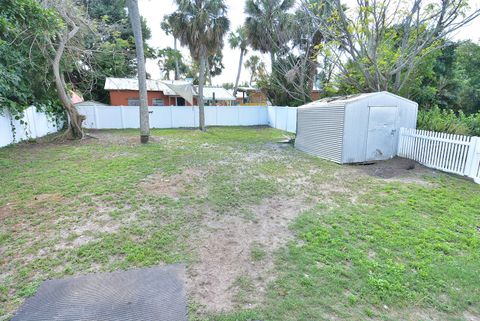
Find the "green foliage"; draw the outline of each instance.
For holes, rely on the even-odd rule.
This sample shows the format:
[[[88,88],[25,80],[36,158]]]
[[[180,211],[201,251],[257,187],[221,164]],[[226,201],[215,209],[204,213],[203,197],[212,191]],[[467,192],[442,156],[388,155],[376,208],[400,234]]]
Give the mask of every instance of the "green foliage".
[[[281,274],[271,289],[264,319],[301,320],[312,320],[322,316],[334,315],[337,319],[364,320],[373,316],[380,320],[410,320],[420,310],[428,311],[429,316],[437,315],[443,320],[459,315],[470,309],[476,312],[480,302],[480,289],[476,281],[480,268],[478,263],[480,244],[476,227],[480,217],[478,188],[460,180],[453,179],[446,181],[435,180],[437,187],[389,183],[374,188],[369,184],[369,192],[360,199],[362,205],[353,205],[349,202],[343,203],[337,198],[336,203],[342,206],[334,207],[320,204],[315,208],[301,215],[297,220],[294,228],[302,241],[292,242],[279,258]]]
[[[255,55],[251,55],[244,64],[244,67],[250,71],[250,76],[249,85],[251,86],[253,81],[257,82],[259,78],[263,77],[266,73],[265,63],[261,60],[259,56]]]
[[[420,110],[418,115],[417,126],[420,129],[457,134],[465,135],[480,136],[480,112],[476,113],[477,114],[466,115],[461,111],[457,113],[450,109],[440,109],[439,107],[435,107],[428,110]]]
[[[87,49],[91,50],[92,54],[88,61],[89,69],[79,71],[73,70],[68,78],[72,81],[74,87],[81,91],[85,99],[90,100],[95,100],[107,103],[109,98],[108,93],[104,90],[105,80],[106,77],[125,77],[127,78],[136,76],[136,59],[135,42],[133,34],[126,10],[126,4],[124,0],[119,1],[105,0],[80,0],[80,3],[84,5],[87,11],[88,16],[96,23],[96,30],[86,40],[86,45]],[[142,17],[141,22],[145,56],[150,59],[156,56],[154,50],[147,45],[147,41],[151,38],[151,32],[147,25],[146,20]]]
[[[274,63],[275,66],[271,74],[261,74],[257,82],[257,85],[273,104],[277,106],[290,106],[294,107],[299,106],[307,102],[311,101],[310,92],[308,88],[308,83],[306,79],[303,81],[290,81],[285,73],[285,69],[295,65],[295,62],[301,58],[292,54],[284,57],[278,57]]]
[[[189,69],[187,65],[184,63],[182,55],[180,51],[167,47],[168,48],[158,50],[157,55],[159,59],[158,64],[160,68],[163,72],[163,78],[169,80],[171,72],[175,72],[177,62],[179,69],[179,73],[178,78],[188,73]]]
[[[470,41],[464,41],[466,42],[459,43],[455,51],[454,74],[455,80],[459,88],[457,96],[458,100],[457,99],[456,109],[460,109],[467,113],[471,113],[480,112],[480,73],[478,72],[480,69],[480,45],[477,44]]]
[[[226,16],[227,8],[223,0],[205,0],[199,1],[185,0],[175,0],[179,10],[166,17],[173,34],[183,45],[188,46],[191,55],[194,60],[199,61],[202,55],[211,56],[215,54],[223,44],[223,37],[227,32],[231,23]]]
[[[222,86],[224,89],[230,90],[234,88],[234,84],[232,83],[223,83]]]
[[[285,32],[288,28],[291,15],[288,11],[294,6],[295,0],[247,0],[245,4],[245,13],[247,16],[245,23],[246,34],[249,44],[253,49],[258,50],[263,53],[270,53],[273,61],[276,53],[287,45],[287,41],[284,37]]]
[[[477,71],[480,67],[480,46],[470,41],[444,43],[443,47],[427,54],[418,60],[416,67],[412,70],[408,81],[398,94],[418,102],[420,110],[428,110],[437,107],[448,110],[461,111],[466,114],[474,114],[480,111],[480,78]],[[364,84],[361,91],[370,91],[356,63],[350,62],[346,64],[347,73],[341,75],[336,78],[333,84],[336,90],[325,94],[330,95],[358,93],[358,88],[350,79],[357,79],[356,83]],[[463,126],[442,124],[437,123],[436,127],[432,125],[433,120],[424,128],[446,128],[453,126],[449,131],[462,133],[475,131],[474,116],[471,118],[459,117],[466,122]],[[447,111],[442,117],[446,117],[449,124],[453,124],[454,114]],[[431,116],[440,117],[436,110]],[[420,124],[425,124],[428,120],[422,119]],[[390,79],[389,89],[394,79]]]
[[[50,66],[40,51],[40,46],[46,38],[53,36],[49,31],[59,26],[59,22],[54,12],[44,9],[36,0],[4,0],[0,4],[0,106],[5,107],[16,115],[33,103],[38,107],[51,106],[57,102],[55,91],[51,85]]]

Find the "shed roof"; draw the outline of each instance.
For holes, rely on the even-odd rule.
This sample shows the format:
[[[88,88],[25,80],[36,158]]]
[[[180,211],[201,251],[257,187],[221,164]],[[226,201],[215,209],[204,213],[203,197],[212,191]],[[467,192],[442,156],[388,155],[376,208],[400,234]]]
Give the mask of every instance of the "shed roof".
[[[76,103],[73,104],[76,106],[109,106],[105,104],[97,101],[89,100],[88,101],[84,101]]]
[[[402,97],[394,94],[387,91],[382,91],[378,92],[366,93],[361,93],[349,95],[338,96],[322,98],[322,99],[312,102],[300,107],[309,107],[318,106],[319,104],[324,105],[343,105],[350,102],[359,100],[381,94],[386,94],[400,99],[409,101],[410,102],[414,102]]]

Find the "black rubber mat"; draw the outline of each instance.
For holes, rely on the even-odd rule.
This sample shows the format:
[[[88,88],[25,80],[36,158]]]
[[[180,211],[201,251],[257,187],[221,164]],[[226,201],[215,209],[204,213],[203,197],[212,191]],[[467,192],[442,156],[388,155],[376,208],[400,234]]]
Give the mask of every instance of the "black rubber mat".
[[[187,307],[184,286],[184,265],[172,265],[171,266],[106,273],[101,273],[66,279],[45,281],[39,288],[35,296],[28,298],[11,321],[140,321],[164,321],[187,320]]]

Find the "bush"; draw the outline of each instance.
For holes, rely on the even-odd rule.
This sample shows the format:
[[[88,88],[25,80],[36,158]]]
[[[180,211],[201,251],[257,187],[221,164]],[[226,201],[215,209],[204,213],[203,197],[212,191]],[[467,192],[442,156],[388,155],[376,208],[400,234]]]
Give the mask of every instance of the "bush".
[[[461,110],[458,114],[451,110],[441,109],[437,107],[431,108],[433,109],[419,111],[417,122],[417,128],[419,129],[456,134],[476,136],[480,136],[480,113],[472,114],[467,116]]]

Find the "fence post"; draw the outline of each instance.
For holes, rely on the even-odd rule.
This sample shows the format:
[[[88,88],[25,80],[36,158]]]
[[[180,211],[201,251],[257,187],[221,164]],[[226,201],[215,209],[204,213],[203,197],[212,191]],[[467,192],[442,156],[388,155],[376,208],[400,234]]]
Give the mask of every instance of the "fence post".
[[[472,137],[471,139],[467,157],[466,165],[465,170],[465,175],[470,177],[474,179],[476,183],[480,183],[480,177],[477,176],[479,168],[480,158],[480,137]]]

